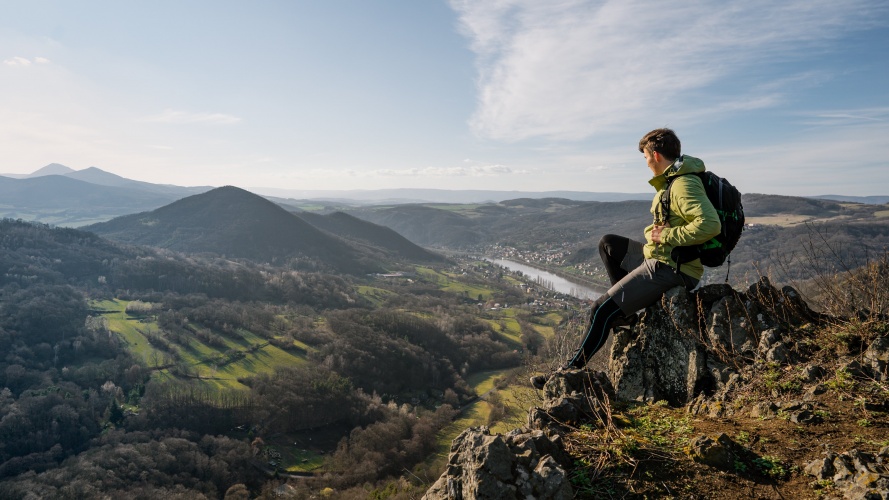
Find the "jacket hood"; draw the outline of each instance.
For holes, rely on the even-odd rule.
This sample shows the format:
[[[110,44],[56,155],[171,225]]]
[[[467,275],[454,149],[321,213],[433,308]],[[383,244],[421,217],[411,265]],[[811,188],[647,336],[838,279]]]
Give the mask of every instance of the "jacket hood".
[[[660,190],[664,188],[666,184],[666,180],[673,177],[686,174],[704,172],[706,169],[704,163],[701,159],[686,155],[682,155],[661,175],[652,178],[649,182],[655,189]]]

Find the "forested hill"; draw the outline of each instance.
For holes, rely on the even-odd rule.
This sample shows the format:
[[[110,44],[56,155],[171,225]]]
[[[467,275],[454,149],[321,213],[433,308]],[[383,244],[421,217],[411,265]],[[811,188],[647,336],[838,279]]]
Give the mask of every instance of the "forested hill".
[[[115,241],[151,246],[189,253],[210,253],[228,257],[282,264],[295,259],[310,265],[352,273],[374,272],[381,269],[370,257],[337,238],[322,231],[268,200],[239,188],[227,186],[182,199],[153,211],[121,217],[84,228]]]
[[[381,250],[391,255],[414,261],[442,261],[442,257],[432,252],[426,250],[413,243],[392,229],[360,219],[342,212],[322,215],[306,212],[298,212],[297,216],[315,227],[360,245],[369,245],[373,248]]]
[[[502,249],[525,256],[529,262],[550,267],[569,274],[578,273],[604,280],[604,275],[596,276],[594,268],[599,263],[597,246],[600,238],[609,233],[641,239],[645,228],[652,220],[649,201],[587,202],[551,198],[547,199],[520,199],[480,205],[412,205],[369,207],[349,211],[353,215],[394,229],[415,243],[452,250],[495,253]],[[889,248],[889,206],[842,202],[798,197],[745,193],[742,199],[748,226],[732,255],[731,278],[740,282],[777,272],[786,278],[801,279],[811,273],[801,259],[815,250],[825,258],[823,265],[855,267],[868,260],[868,256]],[[712,279],[724,280],[729,270],[729,265],[708,272]]]

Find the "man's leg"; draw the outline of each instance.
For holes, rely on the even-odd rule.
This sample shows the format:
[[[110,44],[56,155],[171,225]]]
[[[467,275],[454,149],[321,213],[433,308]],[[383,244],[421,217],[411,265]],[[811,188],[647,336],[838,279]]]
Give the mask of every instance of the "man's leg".
[[[676,286],[684,286],[690,289],[696,285],[696,281],[681,273],[677,273],[669,266],[654,260],[645,260],[642,264],[624,277],[607,292],[594,302],[589,326],[583,342],[572,359],[568,363],[569,367],[582,368],[604,345],[616,319],[623,319],[634,314],[637,310],[645,308],[659,300],[666,291]]]
[[[615,300],[606,294],[599,297],[593,304],[590,319],[585,338],[567,366],[571,368],[582,368],[604,344],[610,332],[612,324],[617,317],[622,317],[623,313]]]
[[[622,279],[631,271],[640,265],[644,259],[642,250],[644,244],[619,235],[608,234],[603,236],[599,243],[599,253],[612,285],[614,285]]]

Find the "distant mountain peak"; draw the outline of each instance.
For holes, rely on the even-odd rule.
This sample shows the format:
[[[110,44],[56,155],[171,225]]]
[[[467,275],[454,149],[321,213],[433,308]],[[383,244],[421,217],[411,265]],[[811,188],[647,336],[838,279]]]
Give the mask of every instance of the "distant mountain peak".
[[[55,163],[51,163],[41,168],[29,175],[29,177],[37,177],[51,175],[64,175],[70,173],[75,172],[75,170],[61,164]]]
[[[68,177],[100,185],[119,186],[133,184],[137,182],[103,170],[93,166],[77,171],[71,171],[65,174]]]

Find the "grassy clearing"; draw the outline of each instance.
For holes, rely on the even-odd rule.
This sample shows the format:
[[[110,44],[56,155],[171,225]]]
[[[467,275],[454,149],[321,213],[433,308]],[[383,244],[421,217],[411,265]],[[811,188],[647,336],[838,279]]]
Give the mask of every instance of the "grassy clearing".
[[[554,327],[535,324],[532,324],[532,327],[545,338],[551,338],[555,335],[555,331]]]
[[[115,300],[96,301],[90,305],[107,319],[109,329],[119,335],[127,345],[131,353],[137,358],[149,366],[161,358],[163,353],[151,346],[145,334],[151,331],[157,331],[157,323],[141,320],[128,315],[125,310],[129,301]]]
[[[452,441],[461,433],[468,428],[483,425],[487,422],[490,411],[490,407],[486,401],[479,400],[466,408],[458,419],[454,420],[451,424],[443,428],[438,434],[437,438],[436,451],[426,460],[426,470],[438,471],[443,470],[447,461]]]
[[[500,335],[506,340],[512,343],[521,344],[521,331],[518,323],[514,318],[506,317],[502,317],[497,319],[483,319],[491,326],[494,331]]]
[[[538,399],[537,393],[532,387],[524,385],[512,385],[497,391],[503,404],[506,409],[506,413],[503,418],[491,427],[491,431],[495,433],[506,433],[524,424],[527,417],[528,409],[531,405],[531,402]]]
[[[467,377],[466,381],[473,389],[477,395],[481,395],[495,388],[496,380],[502,377],[504,373],[503,369],[490,371],[480,372]]]
[[[390,297],[397,294],[388,290],[370,286],[361,285],[357,287],[357,293],[369,301],[375,306],[380,306]]]
[[[446,274],[427,267],[418,266],[415,268],[418,275],[427,282],[434,284],[444,291],[464,296],[476,300],[487,300],[494,296],[495,290],[487,287],[475,284],[465,283],[459,280],[459,276],[451,273]]]
[[[883,211],[878,211],[874,212],[874,216],[878,218],[889,217],[889,210],[885,210]]]
[[[270,344],[268,340],[246,330],[238,330],[238,336],[217,335],[224,344],[220,346],[209,346],[192,337],[185,346],[171,344],[172,352],[165,352],[155,348],[149,343],[147,335],[158,330],[157,322],[138,318],[126,313],[127,301],[119,300],[93,302],[92,307],[101,312],[108,322],[108,328],[119,335],[127,345],[128,349],[148,367],[158,367],[175,363],[188,366],[199,382],[218,389],[245,389],[238,379],[274,371],[275,367],[306,363],[305,356],[296,355]],[[167,368],[154,371],[157,378],[172,377]],[[308,351],[307,346],[296,343],[300,347]]]
[[[428,207],[451,212],[463,215],[469,217],[478,216],[477,209],[483,206],[482,204],[431,204],[426,206]]]
[[[466,407],[460,417],[439,432],[437,442],[437,449],[427,462],[431,470],[442,470],[446,462],[452,441],[467,428],[488,425],[493,406],[483,398],[478,400]],[[474,390],[477,395],[481,395],[493,390],[498,380],[505,376],[510,370],[496,370],[476,373],[467,377],[467,382]],[[510,430],[516,426],[505,424],[501,426],[498,422],[496,429],[505,428],[496,432],[504,432]],[[509,395],[513,389],[509,388],[498,392],[502,395]],[[521,413],[517,406],[515,412]]]

